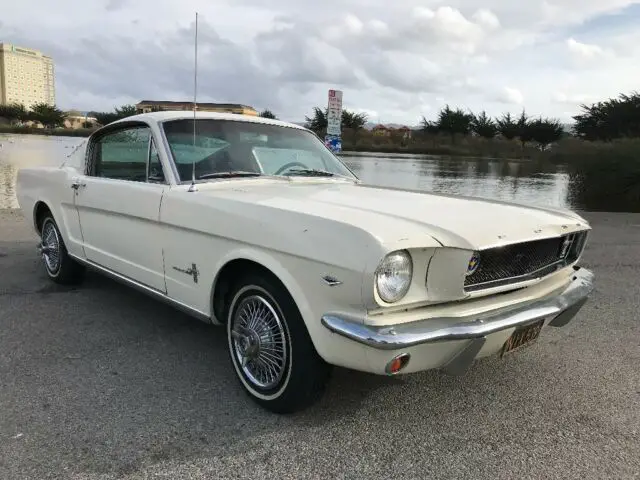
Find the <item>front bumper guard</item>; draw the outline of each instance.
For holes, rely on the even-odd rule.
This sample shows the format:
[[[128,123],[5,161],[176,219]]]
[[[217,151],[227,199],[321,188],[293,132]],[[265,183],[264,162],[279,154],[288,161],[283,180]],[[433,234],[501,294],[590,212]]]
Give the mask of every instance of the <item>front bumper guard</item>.
[[[373,348],[383,350],[396,350],[434,342],[456,340],[471,340],[468,344],[455,354],[445,367],[450,373],[460,373],[470,365],[486,341],[486,336],[504,330],[527,325],[551,317],[550,326],[561,327],[567,324],[573,318],[586,302],[594,287],[594,274],[585,268],[574,267],[575,271],[569,284],[565,289],[536,300],[468,317],[442,318],[431,318],[403,324],[380,326],[366,325],[359,320],[332,314],[325,314],[321,320],[323,325],[333,332]],[[448,326],[442,326],[442,322],[449,322]]]

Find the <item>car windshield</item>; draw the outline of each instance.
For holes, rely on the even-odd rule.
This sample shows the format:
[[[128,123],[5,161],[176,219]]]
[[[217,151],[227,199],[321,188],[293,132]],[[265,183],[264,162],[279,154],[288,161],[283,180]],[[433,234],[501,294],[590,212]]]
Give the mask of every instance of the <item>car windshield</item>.
[[[306,130],[262,123],[232,120],[196,119],[194,143],[194,119],[181,119],[163,122],[163,127],[181,182],[191,182],[193,165],[195,162],[195,179],[203,181],[214,178],[244,177],[267,175],[328,177],[341,176],[356,179],[355,175],[314,135]]]

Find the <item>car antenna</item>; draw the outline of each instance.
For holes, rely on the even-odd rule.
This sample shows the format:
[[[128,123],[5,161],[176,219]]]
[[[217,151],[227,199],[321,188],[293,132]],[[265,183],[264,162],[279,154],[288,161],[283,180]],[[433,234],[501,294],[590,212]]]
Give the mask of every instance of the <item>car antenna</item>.
[[[196,131],[197,89],[197,54],[198,32],[198,14],[196,11],[195,16],[195,41],[194,64],[194,89],[193,112],[193,143],[194,151],[195,153],[196,141]],[[192,161],[192,182],[188,190],[190,192],[196,192],[197,188],[195,182],[195,154]]]

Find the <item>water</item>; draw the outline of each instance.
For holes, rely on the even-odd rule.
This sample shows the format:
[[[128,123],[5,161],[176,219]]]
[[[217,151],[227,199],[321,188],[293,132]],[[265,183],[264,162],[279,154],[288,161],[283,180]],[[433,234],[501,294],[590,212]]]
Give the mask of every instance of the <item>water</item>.
[[[604,209],[584,204],[576,194],[571,177],[563,167],[543,167],[532,162],[450,158],[434,156],[371,154],[343,155],[344,162],[366,183],[434,192],[458,194],[519,202],[523,204],[592,210]],[[56,165],[84,138],[70,137],[49,137],[30,135],[0,135],[0,208],[19,208],[15,193],[15,185],[18,168],[40,165]]]

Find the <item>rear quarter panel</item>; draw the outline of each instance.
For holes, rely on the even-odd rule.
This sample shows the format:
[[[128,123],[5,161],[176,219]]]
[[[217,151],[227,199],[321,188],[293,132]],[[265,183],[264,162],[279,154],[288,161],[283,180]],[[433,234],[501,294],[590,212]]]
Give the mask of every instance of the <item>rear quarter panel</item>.
[[[73,167],[36,167],[20,169],[17,176],[16,193],[19,205],[27,221],[36,229],[35,216],[35,209],[39,202],[43,202],[50,209],[59,228],[68,250],[72,254],[83,257],[81,235],[78,219],[74,204],[74,191],[71,187],[71,177],[78,173]]]

